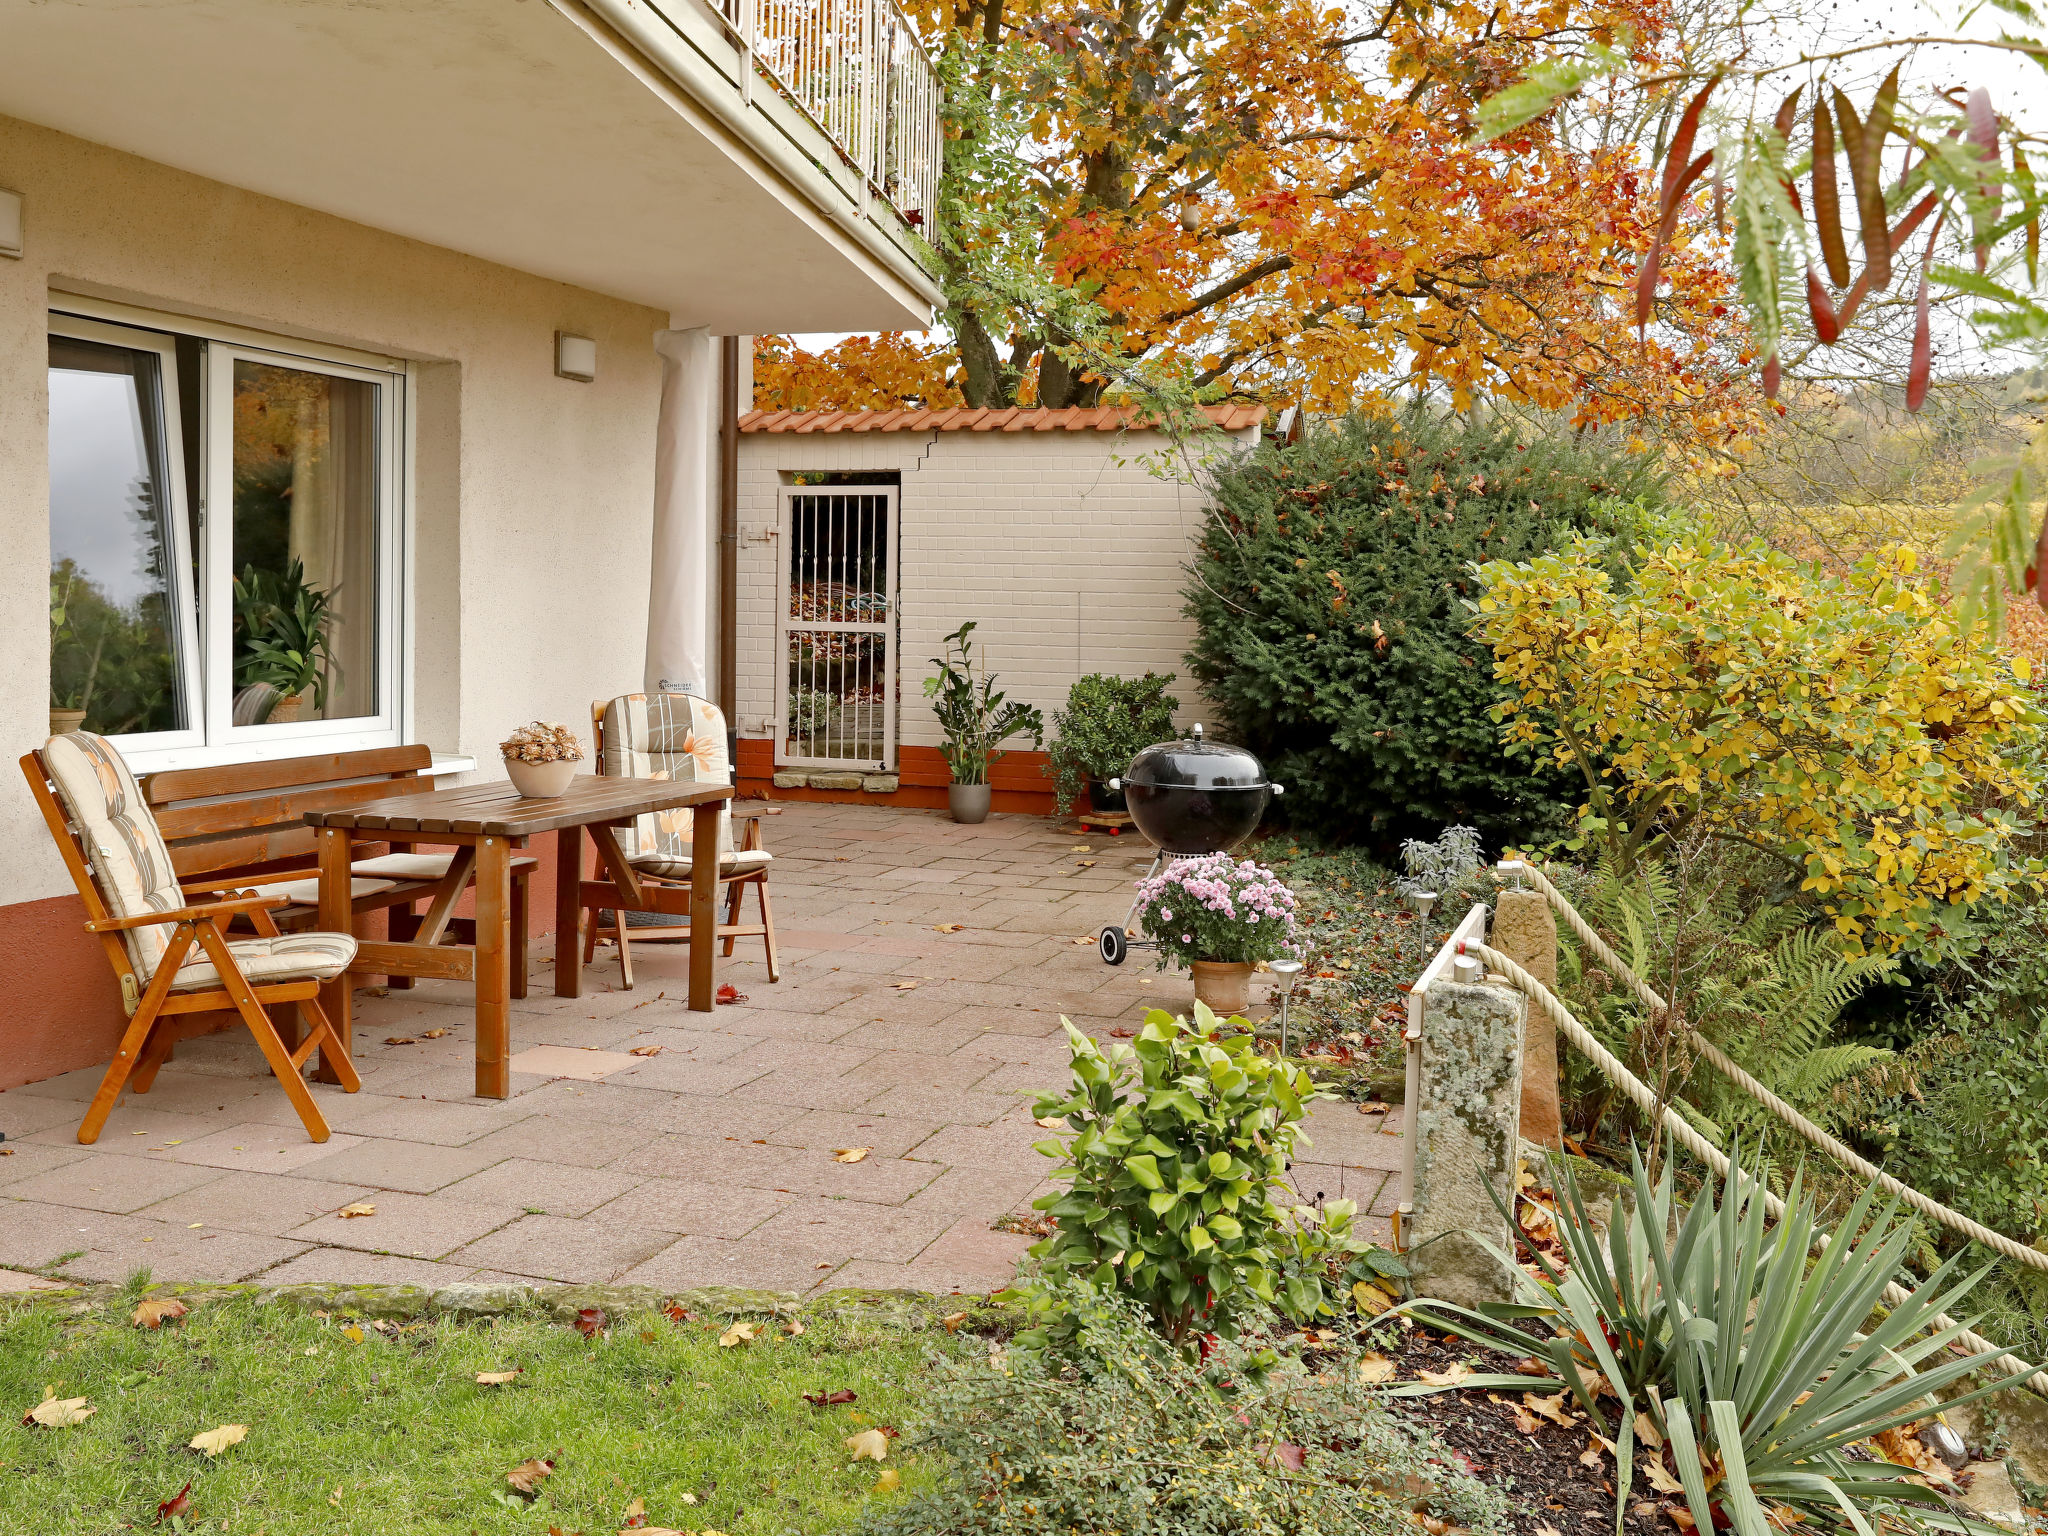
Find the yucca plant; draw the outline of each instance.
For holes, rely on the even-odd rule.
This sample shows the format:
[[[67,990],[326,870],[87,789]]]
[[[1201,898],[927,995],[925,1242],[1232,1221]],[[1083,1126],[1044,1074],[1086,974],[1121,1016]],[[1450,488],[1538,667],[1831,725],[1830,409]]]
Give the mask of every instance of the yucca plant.
[[[1897,1224],[1898,1201],[1878,1209],[1875,1185],[1857,1200],[1820,1256],[1811,1254],[1820,1233],[1810,1198],[1795,1175],[1780,1220],[1767,1224],[1760,1177],[1742,1173],[1722,1188],[1709,1183],[1678,1219],[1670,1167],[1654,1182],[1636,1156],[1630,1211],[1617,1209],[1604,1243],[1589,1218],[1575,1180],[1566,1175],[1557,1228],[1568,1259],[1562,1270],[1537,1253],[1544,1280],[1526,1276],[1516,1304],[1470,1309],[1439,1301],[1412,1301],[1405,1309],[1436,1328],[1548,1363],[1555,1378],[1468,1377],[1460,1384],[1570,1391],[1594,1428],[1616,1446],[1617,1527],[1628,1500],[1640,1423],[1667,1487],[1673,1472],[1700,1533],[1732,1526],[1739,1536],[1770,1536],[1765,1506],[1788,1506],[1816,1530],[1850,1529],[1871,1536],[1876,1524],[1988,1532],[1911,1478],[1917,1470],[1850,1453],[1861,1441],[1934,1412],[1937,1394],[1990,1361],[1948,1353],[1967,1324],[1935,1324],[1989,1269],[1951,1284],[1959,1255],[1884,1311],[1884,1292],[1914,1240],[1911,1226]],[[1511,1323],[1534,1318],[1552,1324],[1554,1335],[1540,1342]],[[1949,1407],[2008,1388],[2003,1379],[1951,1398]],[[1393,1390],[1411,1396],[1435,1389],[1410,1384]]]

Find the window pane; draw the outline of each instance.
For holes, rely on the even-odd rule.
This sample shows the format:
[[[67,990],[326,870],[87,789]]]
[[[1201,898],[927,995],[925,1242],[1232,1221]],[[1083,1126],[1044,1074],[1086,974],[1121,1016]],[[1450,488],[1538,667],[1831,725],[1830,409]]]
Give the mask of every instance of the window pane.
[[[49,443],[51,544],[51,707],[85,710],[85,729],[112,735],[187,729],[178,610],[190,573],[172,571],[170,487],[166,481],[160,361],[157,353],[52,335],[49,342]]]
[[[314,372],[240,360],[234,362],[233,511],[235,724],[353,718],[378,713],[376,483],[378,385]]]

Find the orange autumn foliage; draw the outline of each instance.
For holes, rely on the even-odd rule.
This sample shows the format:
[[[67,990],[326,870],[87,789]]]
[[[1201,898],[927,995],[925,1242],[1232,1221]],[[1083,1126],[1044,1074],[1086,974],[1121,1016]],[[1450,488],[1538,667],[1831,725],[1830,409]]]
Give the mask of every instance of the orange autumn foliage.
[[[948,349],[898,332],[877,336],[852,335],[821,355],[797,346],[786,336],[767,336],[756,340],[753,367],[755,408],[766,410],[849,410],[960,406],[964,400],[949,376],[956,365]]]
[[[1600,134],[1595,105],[1580,99],[1568,126],[1554,112],[1486,145],[1472,142],[1476,105],[1542,59],[1592,43],[1627,47],[1647,73],[1660,63],[1668,0],[1549,0],[1376,6],[1366,15],[1310,0],[1141,0],[1113,9],[1067,0],[922,0],[912,8],[929,39],[947,39],[968,58],[952,90],[985,93],[1018,117],[1019,161],[999,175],[957,151],[948,159],[955,206],[1025,220],[1041,273],[1092,302],[1102,321],[1096,368],[1049,351],[1044,316],[976,294],[943,317],[959,364],[952,378],[969,405],[1009,405],[1033,387],[1046,405],[1092,404],[1128,360],[1169,357],[1201,386],[1329,411],[1370,403],[1401,384],[1439,389],[1455,405],[1494,395],[1561,412],[1579,425],[1644,421],[1694,446],[1718,447],[1745,430],[1756,407],[1736,304],[1721,252],[1696,205],[1663,257],[1664,290],[1646,336],[1636,335],[1628,303],[1656,222],[1656,184],[1630,134]],[[852,376],[864,359],[851,343],[818,359]],[[969,250],[947,261],[949,277],[972,267]]]

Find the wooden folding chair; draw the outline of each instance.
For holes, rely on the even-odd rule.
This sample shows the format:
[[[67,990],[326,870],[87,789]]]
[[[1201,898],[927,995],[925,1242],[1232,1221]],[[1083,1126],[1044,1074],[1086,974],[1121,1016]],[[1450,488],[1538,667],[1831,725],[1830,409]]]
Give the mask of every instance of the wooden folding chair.
[[[320,1049],[346,1091],[357,1092],[361,1081],[317,997],[321,984],[344,972],[357,950],[353,935],[329,933],[282,934],[268,912],[284,898],[232,892],[221,899],[190,903],[179,887],[166,845],[132,775],[114,747],[102,737],[80,732],[52,739],[19,761],[88,914],[87,931],[98,936],[121,985],[129,1026],[77,1133],[80,1143],[95,1142],[125,1086],[145,1094],[180,1037],[176,1017],[231,1009],[242,1018],[315,1143],[331,1135],[301,1073],[307,1060]],[[294,1004],[308,1026],[303,1039],[288,1043],[269,1017],[271,1004]],[[240,915],[257,927],[257,937],[231,939],[225,930]]]
[[[685,694],[634,694],[592,704],[598,774],[612,776],[730,782],[725,716],[707,700]],[[779,961],[768,881],[772,858],[763,841],[760,818],[781,813],[774,806],[729,806],[722,815],[719,883],[726,896],[726,916],[715,931],[729,957],[739,938],[762,938],[769,982],[779,982]],[[658,883],[687,884],[691,875],[689,811],[644,816],[619,840],[640,877]],[[619,949],[624,987],[633,988],[630,946],[634,939],[688,943],[688,926],[629,926],[625,911],[612,911],[612,935]],[[591,963],[598,936],[595,908],[583,925],[584,963]],[[749,888],[756,892],[759,922],[741,923],[742,898]],[[734,826],[745,828],[734,846]],[[557,935],[557,942],[574,942],[571,936]]]

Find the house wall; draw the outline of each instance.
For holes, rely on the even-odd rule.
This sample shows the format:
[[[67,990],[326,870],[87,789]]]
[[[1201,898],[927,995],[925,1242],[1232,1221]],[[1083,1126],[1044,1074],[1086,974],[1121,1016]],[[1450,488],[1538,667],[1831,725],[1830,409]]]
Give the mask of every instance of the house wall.
[[[216,183],[26,123],[0,117],[0,185],[25,196],[24,257],[0,260],[0,658],[0,745],[10,762],[45,739],[48,712],[46,314],[57,289],[417,360],[411,737],[479,758],[486,778],[502,776],[494,746],[508,728],[529,719],[587,720],[590,701],[641,686],[659,371],[651,340],[667,315]],[[0,789],[0,971],[10,982],[0,1013],[0,1088],[108,1058],[123,1023],[107,966],[77,926],[84,919],[24,783]],[[598,380],[586,385],[553,376],[553,334],[560,328],[598,339]],[[551,915],[544,884],[534,907]]]
[[[972,618],[979,650],[1007,693],[1050,714],[1064,704],[1070,684],[1086,673],[1174,672],[1183,725],[1206,717],[1183,663],[1194,629],[1182,612],[1186,562],[1206,501],[1191,467],[1162,477],[1151,466],[1176,461],[1170,440],[1155,432],[964,431],[748,433],[741,437],[737,666],[742,791],[788,795],[766,783],[775,724],[778,490],[794,472],[876,470],[901,474],[898,595],[901,789],[892,797],[818,790],[805,794],[942,806],[947,775],[937,751],[943,737],[920,688],[945,635]],[[997,808],[1049,813],[1053,805],[1041,755],[1020,753],[993,776]],[[1258,429],[1248,427],[1208,452],[1248,449]]]

